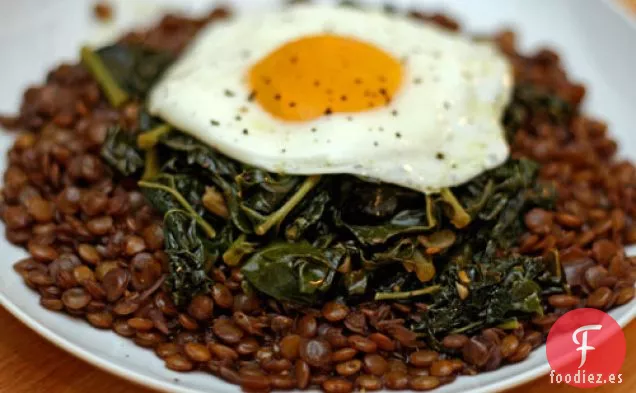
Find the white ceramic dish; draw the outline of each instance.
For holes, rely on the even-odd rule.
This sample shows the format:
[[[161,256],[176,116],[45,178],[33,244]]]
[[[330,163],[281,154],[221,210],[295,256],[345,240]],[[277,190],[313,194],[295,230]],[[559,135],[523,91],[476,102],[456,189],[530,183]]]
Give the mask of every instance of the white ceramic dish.
[[[485,0],[479,1],[457,0],[423,0],[419,1],[392,1],[400,6],[417,4],[426,9],[443,9],[458,17],[470,31],[489,33],[503,26],[512,26],[520,35],[522,47],[529,50],[545,43],[556,48],[562,56],[573,77],[584,82],[589,87],[587,110],[609,122],[610,129],[620,142],[623,155],[636,158],[636,137],[633,128],[636,123],[636,112],[632,107],[636,100],[636,79],[633,72],[636,61],[636,47],[632,45],[636,32],[630,20],[619,14],[615,6],[600,0]],[[0,112],[16,112],[26,85],[42,80],[51,67],[63,60],[74,59],[82,42],[93,40],[103,41],[125,28],[154,19],[166,8],[158,4],[193,12],[207,10],[211,3],[204,0],[144,0],[120,0],[117,21],[109,27],[100,26],[92,19],[90,10],[91,2],[83,0],[50,1],[46,0],[0,0],[0,48],[2,55],[0,70]],[[0,235],[0,248],[3,257],[0,266],[0,302],[13,314],[44,337],[73,354],[99,367],[132,381],[163,391],[186,393],[215,392],[220,393],[239,392],[238,388],[206,374],[200,373],[179,374],[165,369],[162,361],[151,352],[140,348],[113,333],[95,330],[85,323],[60,314],[47,311],[38,305],[38,296],[26,287],[12,268],[12,262],[24,258],[25,252],[11,245]],[[465,377],[436,391],[440,393],[479,392],[496,392],[521,384],[549,372],[545,351],[541,347],[522,363],[473,377]],[[611,314],[623,327],[636,316],[636,304],[632,303],[615,310]],[[272,0],[236,0],[235,4],[249,12],[280,3]],[[11,144],[11,136],[3,133],[0,137],[0,151],[5,152]],[[0,169],[5,170],[5,153],[0,156]]]

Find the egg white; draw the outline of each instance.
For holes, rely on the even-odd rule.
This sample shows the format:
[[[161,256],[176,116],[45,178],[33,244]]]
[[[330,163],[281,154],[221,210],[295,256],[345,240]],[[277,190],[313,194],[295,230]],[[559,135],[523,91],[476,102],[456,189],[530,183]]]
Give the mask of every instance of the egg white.
[[[245,15],[205,28],[187,51],[165,75],[151,93],[148,104],[151,113],[237,160],[269,171],[302,175],[344,173],[369,177],[425,192],[433,192],[468,181],[483,172],[504,162],[509,154],[501,119],[511,94],[512,84],[511,68],[506,59],[489,43],[478,43],[462,36],[444,31],[434,26],[379,12],[317,5],[304,5],[265,13]],[[389,106],[356,113],[337,113],[307,122],[288,122],[274,117],[262,109],[259,104],[248,100],[250,93],[246,77],[253,64],[286,43],[302,37],[326,32],[363,40],[402,60],[404,65],[403,84]]]

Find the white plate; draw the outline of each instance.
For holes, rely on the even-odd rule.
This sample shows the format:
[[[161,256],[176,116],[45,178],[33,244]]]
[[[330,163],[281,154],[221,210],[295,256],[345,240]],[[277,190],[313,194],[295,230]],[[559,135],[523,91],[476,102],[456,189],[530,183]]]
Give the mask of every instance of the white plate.
[[[545,42],[555,47],[563,56],[571,75],[588,86],[587,109],[610,123],[610,129],[620,142],[622,154],[636,158],[636,140],[633,128],[636,123],[636,80],[633,69],[636,62],[635,31],[628,20],[607,3],[599,0],[478,0],[423,0],[419,1],[393,1],[400,5],[419,4],[428,9],[445,9],[459,18],[471,32],[492,32],[503,26],[510,26],[520,33],[522,48],[530,50]],[[141,3],[137,0],[120,0],[117,21],[113,27],[98,26],[91,17],[91,1],[81,0],[52,1],[48,0],[0,0],[0,49],[3,58],[0,67],[0,112],[16,112],[26,85],[41,81],[51,67],[65,59],[75,59],[81,43],[88,40],[104,40],[122,28],[155,18],[163,8],[157,6],[158,1]],[[92,364],[137,383],[164,391],[197,393],[202,392],[239,392],[238,388],[223,382],[209,374],[197,373],[182,374],[169,371],[155,355],[110,332],[99,331],[80,321],[40,308],[36,294],[27,288],[12,268],[12,262],[24,258],[25,252],[11,245],[1,236],[2,262],[0,266],[0,301],[13,314],[50,341]],[[545,351],[542,347],[522,363],[473,377],[462,377],[453,383],[438,389],[437,393],[482,392],[495,392],[521,384],[549,372]],[[178,4],[180,8],[194,12],[207,9],[210,2],[193,0],[163,0],[162,4]],[[611,314],[623,327],[636,316],[636,303],[614,310]],[[267,0],[236,0],[238,4],[252,12],[258,7],[272,6],[276,2]],[[9,135],[3,133],[0,137],[0,151],[6,151],[12,142]],[[6,164],[2,154],[0,166],[3,171]]]

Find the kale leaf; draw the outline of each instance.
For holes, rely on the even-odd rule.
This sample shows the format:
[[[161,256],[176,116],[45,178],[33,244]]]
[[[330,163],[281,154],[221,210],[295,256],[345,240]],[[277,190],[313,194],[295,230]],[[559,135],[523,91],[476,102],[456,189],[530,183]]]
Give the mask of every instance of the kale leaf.
[[[208,292],[211,282],[208,273],[214,260],[210,258],[205,246],[197,230],[197,222],[188,212],[181,210],[170,210],[165,214],[164,221],[165,250],[169,259],[169,275],[167,279],[167,285],[177,306],[186,306],[194,295]]]
[[[106,162],[124,176],[131,176],[140,173],[144,167],[144,161],[142,153],[136,146],[136,138],[134,134],[126,131],[119,127],[113,127],[108,130],[107,136],[101,148],[101,156]]]
[[[100,48],[96,53],[113,78],[121,88],[125,90],[129,95],[140,98],[145,97],[148,92],[167,68],[174,60],[174,56],[166,52],[160,52],[138,44],[122,43],[119,43]]]
[[[319,249],[305,242],[299,243],[278,242],[270,245],[253,255],[242,267],[243,274],[256,289],[267,294],[275,299],[307,304],[314,304],[324,294],[329,291],[336,276],[336,271],[342,259],[345,254],[342,249]]]

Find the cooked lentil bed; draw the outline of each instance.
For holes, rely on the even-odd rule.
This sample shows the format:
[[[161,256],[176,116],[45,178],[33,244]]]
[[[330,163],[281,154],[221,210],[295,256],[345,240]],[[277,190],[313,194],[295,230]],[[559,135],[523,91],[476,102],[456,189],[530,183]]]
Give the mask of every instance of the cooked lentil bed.
[[[162,221],[146,203],[134,184],[116,183],[112,170],[100,159],[99,150],[110,125],[134,126],[139,106],[134,102],[117,111],[109,106],[92,76],[79,64],[63,64],[49,73],[44,84],[27,89],[18,116],[0,118],[4,126],[21,131],[9,153],[2,194],[1,213],[8,241],[26,248],[31,256],[14,264],[27,285],[39,293],[42,307],[82,318],[98,329],[108,329],[156,352],[168,368],[177,371],[205,370],[250,392],[316,388],[332,393],[359,390],[401,389],[428,390],[453,381],[458,375],[472,375],[524,360],[532,350],[542,344],[554,320],[572,308],[591,307],[606,310],[629,302],[634,296],[636,258],[625,257],[624,246],[636,243],[636,170],[630,162],[616,158],[617,143],[608,135],[606,124],[578,114],[567,127],[555,126],[542,118],[531,119],[530,126],[516,132],[512,147],[514,157],[526,156],[542,163],[541,178],[554,183],[559,195],[556,211],[531,210],[524,218],[528,231],[519,241],[519,252],[538,255],[557,248],[572,293],[548,296],[550,312],[509,331],[491,327],[471,337],[456,333],[442,338],[443,352],[430,349],[402,324],[413,306],[383,301],[353,306],[332,302],[318,309],[292,307],[242,292],[240,270],[219,264],[212,273],[215,283],[209,295],[197,295],[185,309],[177,309],[162,285],[168,268],[163,247]],[[515,67],[516,82],[546,87],[577,109],[585,96],[584,86],[570,82],[555,53],[545,48],[527,57],[516,52],[515,35],[506,30],[493,37]],[[203,19],[189,19],[169,14],[151,30],[127,34],[123,39],[178,54],[203,25],[228,16],[227,10],[216,9]],[[456,31],[459,24],[445,16],[411,13],[411,17],[433,22]]]

